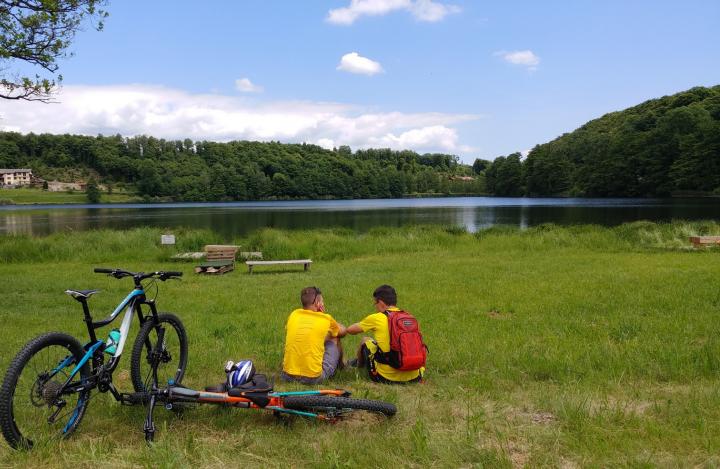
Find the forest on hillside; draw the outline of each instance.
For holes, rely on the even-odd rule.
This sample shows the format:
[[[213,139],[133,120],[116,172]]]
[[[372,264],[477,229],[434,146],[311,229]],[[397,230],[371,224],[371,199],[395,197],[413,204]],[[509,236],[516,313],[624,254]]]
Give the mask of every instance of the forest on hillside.
[[[710,88],[698,87],[673,95],[651,100],[622,111],[610,113],[587,123],[575,131],[565,134],[550,142],[534,147],[524,160],[519,153],[497,158],[492,162],[483,162],[488,192],[497,195],[620,197],[666,196],[676,194],[720,194],[720,85]]]
[[[720,196],[720,85],[710,88],[698,87],[673,95],[647,101],[632,108],[607,114],[551,141],[534,147],[525,159],[518,152],[493,160],[476,159],[473,166],[462,164],[457,156],[382,149],[352,150],[346,146],[328,150],[315,145],[241,141],[223,143],[186,140],[165,140],[147,136],[130,137],[0,133],[0,168],[31,168],[36,176],[49,180],[92,179],[111,187],[126,187],[149,200],[205,201],[281,199],[362,198],[392,198],[422,194],[453,195],[623,197],[646,197],[691,194]]]
[[[36,176],[46,179],[92,178],[111,187],[131,186],[139,195],[149,199],[191,201],[344,198],[385,198],[421,194],[479,194],[484,192],[484,179],[470,178],[472,167],[460,163],[457,156],[444,154],[420,154],[410,151],[395,151],[387,149],[352,150],[346,146],[331,150],[308,144],[292,144],[237,141],[226,143],[184,140],[166,140],[145,136],[134,137],[27,134],[0,132],[0,168],[31,168]]]

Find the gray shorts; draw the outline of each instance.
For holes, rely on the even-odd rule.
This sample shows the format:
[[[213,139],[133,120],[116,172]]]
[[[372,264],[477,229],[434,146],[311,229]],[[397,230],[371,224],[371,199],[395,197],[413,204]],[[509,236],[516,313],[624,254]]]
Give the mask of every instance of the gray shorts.
[[[280,376],[283,381],[298,382],[310,385],[319,383],[333,377],[336,372],[341,357],[339,348],[337,344],[334,340],[326,340],[324,344],[324,352],[322,366],[322,371],[320,376],[316,378],[312,378],[300,376],[290,375],[282,371]]]

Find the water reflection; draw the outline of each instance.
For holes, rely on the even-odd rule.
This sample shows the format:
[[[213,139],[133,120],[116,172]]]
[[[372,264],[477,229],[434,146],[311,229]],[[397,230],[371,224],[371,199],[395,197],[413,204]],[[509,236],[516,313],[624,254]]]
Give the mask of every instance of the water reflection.
[[[613,225],[636,220],[668,221],[674,219],[720,219],[720,199],[562,199],[482,198],[399,199],[379,200],[272,202],[214,204],[118,205],[84,206],[22,206],[0,207],[0,233],[11,234],[44,235],[60,231],[80,231],[102,228],[124,229],[145,226],[168,228],[181,227],[206,228],[220,232],[229,238],[244,235],[264,227],[273,227],[285,229],[302,229],[324,227],[343,227],[362,232],[377,226],[395,227],[420,224],[461,225],[472,231],[499,224],[512,225],[524,228],[544,223]]]

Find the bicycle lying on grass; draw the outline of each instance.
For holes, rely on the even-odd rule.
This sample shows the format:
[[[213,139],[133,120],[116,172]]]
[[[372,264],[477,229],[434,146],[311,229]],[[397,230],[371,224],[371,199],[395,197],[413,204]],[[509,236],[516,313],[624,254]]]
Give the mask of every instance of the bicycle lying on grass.
[[[187,365],[188,348],[186,331],[180,319],[172,313],[158,313],[155,299],[147,299],[146,291],[157,284],[156,279],[164,281],[181,277],[181,272],[134,273],[120,269],[95,268],[94,272],[107,274],[117,279],[133,277],[134,288],[106,319],[94,322],[86,301],[99,290],[69,290],[65,292],[81,303],[90,340],[84,346],[75,338],[65,333],[49,332],[29,341],[11,362],[0,389],[0,428],[10,446],[17,449],[28,449],[40,443],[68,436],[76,430],[85,414],[93,388],[103,393],[109,392],[119,403],[128,405],[144,404],[147,408],[144,430],[146,441],[152,441],[155,433],[153,417],[154,407],[161,403],[170,411],[178,403],[208,403],[269,410],[277,415],[290,414],[334,422],[353,410],[363,410],[391,416],[397,412],[395,406],[386,402],[350,398],[350,391],[336,389],[288,392],[273,392],[271,386],[256,388],[232,388],[224,392],[195,391],[180,385]],[[141,325],[131,352],[130,373],[134,389],[132,393],[119,392],[113,384],[112,376],[118,365],[125,346],[133,316],[137,316]],[[95,329],[111,324],[124,309],[126,311],[120,328],[111,330],[107,341],[97,339]]]

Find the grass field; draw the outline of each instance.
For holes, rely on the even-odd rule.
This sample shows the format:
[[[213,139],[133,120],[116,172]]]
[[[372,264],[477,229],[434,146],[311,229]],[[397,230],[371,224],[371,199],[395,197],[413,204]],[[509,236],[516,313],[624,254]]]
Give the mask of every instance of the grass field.
[[[15,204],[84,204],[88,203],[87,197],[84,192],[54,192],[44,191],[37,189],[19,188],[17,189],[0,189],[0,205]],[[124,193],[115,193],[111,194],[103,193],[101,196],[101,203],[115,203],[134,202],[140,199],[136,196]]]
[[[104,291],[90,300],[95,311],[109,312],[131,284],[91,273],[94,266],[121,267],[133,270],[180,269],[186,273],[183,281],[160,284],[159,309],[176,312],[187,326],[191,353],[185,385],[199,386],[220,381],[225,359],[253,358],[260,371],[276,376],[282,359],[283,325],[303,286],[316,285],[324,291],[328,311],[346,325],[372,311],[371,290],[388,282],[398,289],[401,305],[419,317],[430,352],[426,384],[401,387],[372,384],[354,370],[343,370],[332,385],[352,389],[355,396],[382,399],[398,404],[398,415],[385,422],[350,421],[328,426],[298,419],[286,425],[261,412],[205,407],[192,408],[181,420],[159,408],[157,443],[148,448],[142,439],[143,409],[118,406],[108,395],[96,394],[77,433],[69,440],[30,452],[14,452],[0,442],[0,466],[227,467],[250,465],[265,467],[608,467],[718,467],[720,446],[720,250],[691,251],[686,236],[693,234],[720,234],[720,224],[706,223],[656,225],[642,222],[613,228],[542,226],[524,231],[500,227],[470,235],[460,228],[376,229],[362,235],[347,231],[263,232],[235,241],[247,250],[262,250],[268,258],[310,257],[315,261],[311,272],[266,270],[248,276],[244,267],[220,277],[193,275],[191,263],[169,263],[171,253],[156,245],[160,230],[107,231],[53,235],[46,238],[0,237],[0,278],[2,282],[0,368],[3,372],[24,342],[43,331],[58,330],[83,334],[80,307],[62,292],[67,288],[99,288]],[[212,232],[178,232],[178,250],[193,250],[218,240]],[[132,387],[127,372],[116,373],[116,384],[126,392]],[[359,337],[344,339],[346,349],[356,348]],[[290,388],[276,380],[276,390]],[[120,369],[128,369],[128,355]]]

